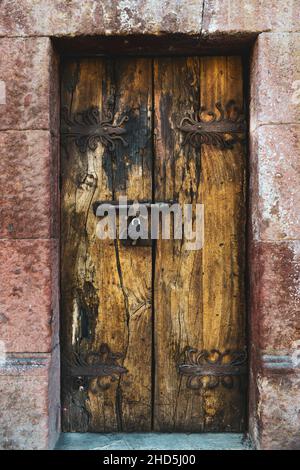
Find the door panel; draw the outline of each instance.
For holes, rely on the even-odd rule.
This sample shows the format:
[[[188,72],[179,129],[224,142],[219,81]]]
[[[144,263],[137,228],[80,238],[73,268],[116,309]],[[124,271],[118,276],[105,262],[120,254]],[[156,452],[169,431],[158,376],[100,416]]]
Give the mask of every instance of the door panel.
[[[62,80],[61,233],[61,317],[63,430],[83,432],[138,431],[240,431],[244,430],[245,398],[245,315],[244,296],[245,190],[245,146],[232,133],[223,131],[237,128],[239,109],[244,108],[241,58],[237,57],[174,57],[170,58],[101,58],[72,60],[64,64]],[[101,201],[118,201],[119,195],[138,201],[172,201],[193,204],[193,218],[196,203],[204,203],[204,246],[197,250],[187,250],[187,240],[158,240],[151,246],[125,246],[118,240],[100,240],[95,233],[99,219],[95,215],[95,205]],[[187,132],[181,122],[191,111],[190,120],[193,131]],[[215,131],[205,133],[205,122],[213,122]],[[110,133],[108,127],[114,124],[118,132]],[[101,136],[94,134],[99,128],[106,130]]]
[[[202,351],[219,350],[222,354],[226,349],[243,350],[245,343],[245,327],[243,282],[244,268],[245,186],[245,166],[243,149],[239,143],[231,150],[219,150],[209,144],[197,149],[191,146],[182,145],[183,137],[178,131],[178,123],[189,111],[199,113],[201,107],[214,111],[217,102],[225,104],[233,99],[239,107],[243,108],[242,75],[241,59],[237,57],[215,57],[217,58],[156,59],[154,65],[155,101],[155,194],[157,199],[165,198],[185,203],[204,203],[205,218],[204,245],[202,250],[189,251],[181,240],[158,240],[156,249],[154,295],[155,355],[155,391],[154,414],[155,431],[240,431],[243,427],[245,405],[239,382],[230,389],[220,385],[212,390],[199,386],[197,390],[188,388],[185,379],[174,365],[181,362],[182,353],[189,347]],[[217,353],[213,353],[209,359],[215,360]]]
[[[117,145],[113,151],[100,143],[96,149],[81,153],[73,139],[67,139],[62,145],[62,187],[61,192],[62,244],[62,278],[61,282],[62,314],[62,357],[66,364],[63,391],[63,426],[65,431],[85,431],[150,430],[151,420],[151,278],[152,265],[151,246],[129,250],[120,245],[119,241],[99,240],[96,236],[96,218],[92,209],[95,201],[116,200],[120,194],[127,194],[128,198],[142,198],[151,199],[152,185],[151,111],[152,93],[152,79],[151,62],[144,59],[130,59],[120,60],[96,59],[67,64],[63,75],[62,94],[62,105],[67,107],[70,117],[92,106],[98,106],[103,118],[112,114],[116,123],[125,115],[129,116],[127,137],[128,146]],[[115,362],[127,369],[125,373],[90,379],[83,374],[80,379],[67,375],[80,355],[79,361],[96,364],[104,360],[109,351],[123,355]],[[101,357],[96,356],[101,351]]]

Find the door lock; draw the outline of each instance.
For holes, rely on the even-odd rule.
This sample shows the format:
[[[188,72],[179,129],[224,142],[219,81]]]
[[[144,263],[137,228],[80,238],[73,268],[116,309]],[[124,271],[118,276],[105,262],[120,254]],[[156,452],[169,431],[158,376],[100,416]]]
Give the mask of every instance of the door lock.
[[[111,209],[115,210],[116,215],[119,219],[119,227],[120,229],[119,234],[120,242],[123,246],[134,247],[139,247],[152,246],[151,231],[151,213],[153,208],[160,210],[175,203],[175,201],[154,202],[148,201],[129,201],[125,204],[119,204],[115,201],[98,201],[93,204],[93,209],[96,216],[104,217],[103,212],[98,211],[99,207],[105,204],[105,211],[108,213]],[[120,224],[120,216],[124,216],[126,213],[126,227],[124,227],[124,222]],[[131,215],[133,211],[135,213]]]

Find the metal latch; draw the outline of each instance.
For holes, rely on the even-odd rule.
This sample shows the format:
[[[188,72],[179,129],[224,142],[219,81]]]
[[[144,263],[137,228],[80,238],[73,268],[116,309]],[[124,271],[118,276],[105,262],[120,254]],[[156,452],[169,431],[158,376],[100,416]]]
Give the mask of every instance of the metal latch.
[[[160,210],[173,204],[174,204],[174,201],[153,202],[149,201],[139,201],[138,204],[134,201],[129,201],[125,204],[120,204],[115,201],[96,201],[93,205],[93,209],[96,216],[103,217],[103,213],[99,214],[98,208],[105,203],[105,210],[108,214],[110,209],[114,209],[118,217],[126,215],[126,226],[121,229],[119,234],[120,242],[123,246],[139,247],[144,246],[152,246],[151,231],[151,213],[154,208]]]

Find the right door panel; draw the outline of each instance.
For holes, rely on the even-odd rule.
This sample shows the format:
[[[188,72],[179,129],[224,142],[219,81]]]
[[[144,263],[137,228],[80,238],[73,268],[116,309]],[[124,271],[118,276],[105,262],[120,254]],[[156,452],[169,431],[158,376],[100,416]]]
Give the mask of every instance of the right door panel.
[[[204,204],[204,244],[202,250],[187,250],[186,240],[158,240],[156,244],[154,272],[154,313],[153,317],[155,377],[154,382],[154,431],[226,431],[237,432],[243,430],[246,409],[244,272],[245,256],[246,181],[245,162],[245,148],[241,142],[222,143],[216,132],[212,142],[207,135],[206,143],[194,146],[196,139],[192,132],[183,134],[179,129],[181,120],[192,111],[190,124],[199,120],[199,112],[203,121],[214,118],[204,110],[215,112],[216,129],[226,121],[226,125],[237,124],[239,117],[238,108],[243,109],[243,92],[242,65],[240,57],[162,58],[154,60],[154,108],[155,200],[173,200],[183,204]]]

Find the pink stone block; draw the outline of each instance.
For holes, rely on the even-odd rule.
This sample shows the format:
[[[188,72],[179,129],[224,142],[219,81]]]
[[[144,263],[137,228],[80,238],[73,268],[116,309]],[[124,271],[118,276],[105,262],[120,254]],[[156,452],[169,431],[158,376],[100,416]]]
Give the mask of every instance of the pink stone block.
[[[17,35],[22,36],[33,35],[65,36],[107,34],[153,34],[161,32],[199,34],[201,29],[201,25],[203,2],[199,0],[183,0],[179,2],[175,0],[169,0],[165,3],[158,0],[128,0],[124,2],[113,2],[109,0],[98,1],[92,0],[74,0],[70,1],[60,0],[41,0],[37,2],[26,0],[3,0],[1,6],[0,35]]]
[[[228,33],[233,34],[249,32],[274,31],[299,31],[300,16],[299,11],[299,4],[298,0],[287,0],[283,3],[273,0],[210,0],[205,0],[203,24],[203,33],[206,35],[214,35],[222,33]]]
[[[57,131],[58,125],[57,101],[58,101],[57,91],[50,97],[51,90],[53,90],[52,82],[56,82],[58,77],[56,77],[53,55],[50,38],[0,38],[0,54],[1,58],[0,67],[0,81],[4,82],[5,86],[5,104],[0,104],[0,129],[4,130],[21,129],[48,129],[51,127],[53,131]]]
[[[300,241],[291,241],[287,242],[267,243],[254,243],[250,254],[251,286],[251,343],[256,345],[257,351],[262,350],[269,354],[275,353],[284,354],[295,354],[300,343]]]
[[[220,33],[234,33],[270,31],[299,31],[299,9],[297,0],[288,0],[282,5],[275,0],[251,0],[205,0],[183,0],[179,2],[172,0],[167,2],[138,0],[129,0],[125,2],[112,2],[108,1],[96,2],[94,0],[66,2],[62,0],[32,2],[28,0],[3,0],[2,5],[2,12],[0,26],[0,34],[5,35],[50,35],[54,36],[73,35],[120,34],[138,33],[151,34],[161,32],[195,34],[199,34],[201,30],[204,35],[214,35]]]
[[[254,49],[252,57],[250,79],[251,83],[250,110],[250,128],[253,130],[263,123],[275,124],[278,123],[299,123],[300,119],[300,33],[281,33],[271,34],[265,33],[258,36]]]
[[[58,344],[58,248],[57,243],[53,240],[0,240],[0,276],[1,280],[0,301],[0,337],[4,345],[4,349],[9,352],[47,352],[51,350],[53,344]]]
[[[283,374],[285,373],[265,377],[260,375],[257,380],[259,396],[258,407],[259,430],[257,436],[256,444],[259,449],[270,450],[300,449],[300,379],[299,374]]]
[[[300,157],[300,125],[269,125],[259,127],[251,136],[251,145],[250,190],[253,236],[256,240],[268,240],[272,241],[281,240],[300,239]]]
[[[0,200],[0,238],[44,238],[57,237],[58,233],[57,221],[58,215],[57,181],[58,177],[57,172],[58,149],[57,138],[51,137],[48,131],[8,131],[0,133],[0,147],[2,151],[0,162],[0,185],[1,189]]]
[[[60,415],[59,402],[59,378],[57,356],[55,352],[51,355],[39,354],[34,357],[28,354],[18,355],[14,354],[7,356],[5,361],[1,360],[0,369],[0,448],[18,450],[45,449],[53,447],[58,437]],[[57,390],[55,394],[53,392],[54,386]]]

